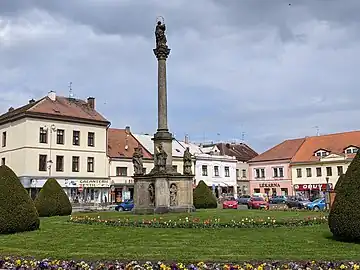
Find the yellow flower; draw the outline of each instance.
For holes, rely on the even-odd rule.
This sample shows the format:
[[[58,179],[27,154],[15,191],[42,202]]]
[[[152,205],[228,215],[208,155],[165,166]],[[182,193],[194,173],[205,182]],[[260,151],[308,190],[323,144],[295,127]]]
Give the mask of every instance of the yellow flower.
[[[347,265],[346,267],[343,263],[340,267],[340,269],[346,269],[347,267]]]
[[[15,261],[15,263],[17,266],[21,266],[21,260],[19,259]]]
[[[253,269],[253,266],[252,265],[248,263],[247,265],[246,263],[246,269]]]

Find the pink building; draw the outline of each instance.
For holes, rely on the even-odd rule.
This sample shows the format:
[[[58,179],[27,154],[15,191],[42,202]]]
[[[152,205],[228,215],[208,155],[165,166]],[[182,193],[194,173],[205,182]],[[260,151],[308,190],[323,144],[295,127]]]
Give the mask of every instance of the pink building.
[[[290,165],[291,160],[305,140],[304,138],[300,139],[287,140],[279,144],[259,155],[249,161],[249,180],[250,194],[257,193],[265,193],[269,195],[294,195],[294,188],[292,184],[291,170]]]

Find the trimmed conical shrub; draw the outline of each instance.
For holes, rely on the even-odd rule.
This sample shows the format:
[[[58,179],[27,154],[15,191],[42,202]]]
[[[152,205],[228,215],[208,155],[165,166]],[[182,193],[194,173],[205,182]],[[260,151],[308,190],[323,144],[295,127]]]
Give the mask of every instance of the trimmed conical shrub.
[[[360,242],[360,202],[358,193],[360,189],[360,152],[358,152],[346,171],[346,174],[339,178],[335,188],[336,196],[330,211],[328,224],[334,238],[345,241]]]
[[[19,232],[38,230],[40,224],[40,220],[33,201],[30,197],[17,176],[10,168],[3,164],[0,168],[0,234],[7,234]]]
[[[62,188],[59,184],[54,178],[49,178],[46,182],[43,187],[38,194],[35,200],[35,205],[40,217],[61,216],[71,215],[72,211],[72,207],[68,197]]]
[[[193,193],[193,203],[195,208],[198,209],[204,208],[202,209],[211,208],[217,208],[217,202],[216,198],[212,192],[209,188],[205,183],[205,182],[201,180],[198,184]]]
[[[340,189],[341,189],[342,183],[343,183],[345,174],[341,174],[338,179],[336,184],[334,188],[335,193],[336,192]]]

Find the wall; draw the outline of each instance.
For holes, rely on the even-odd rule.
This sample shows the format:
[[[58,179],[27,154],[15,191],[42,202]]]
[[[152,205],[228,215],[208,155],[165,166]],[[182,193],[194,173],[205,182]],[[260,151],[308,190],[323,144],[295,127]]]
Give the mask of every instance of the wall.
[[[55,177],[76,178],[76,177],[101,178],[108,178],[108,169],[106,153],[107,146],[106,137],[106,127],[92,126],[90,125],[78,124],[56,121],[42,120],[26,118],[3,126],[0,130],[7,132],[7,146],[0,151],[0,158],[5,157],[7,165],[12,168],[19,177],[23,176],[30,177],[48,177],[50,171],[39,171],[39,155],[43,154],[48,156],[48,160],[52,159],[51,175]],[[64,140],[64,145],[56,144],[56,131],[50,134],[50,126],[54,124],[57,129],[65,129]],[[49,126],[48,143],[39,143],[39,135],[40,127]],[[64,172],[56,172],[56,155],[60,155],[64,156]],[[80,156],[80,168],[79,172],[72,172],[72,156]],[[87,146],[87,136],[88,132],[95,132],[95,147]],[[80,130],[80,146],[73,145],[73,130]],[[94,157],[94,172],[87,172],[87,157]],[[50,148],[50,140],[51,142],[51,151]]]
[[[249,164],[248,164],[245,162],[238,161],[236,165],[237,175],[237,179],[238,193],[244,194],[248,194],[249,190],[250,192],[249,175]],[[245,175],[243,175],[243,170],[245,170]]]
[[[287,190],[287,195],[293,195],[294,191],[291,181],[291,171],[289,166],[290,162],[289,160],[281,160],[279,161],[275,161],[257,162],[249,163],[249,177],[250,193],[253,194],[255,189],[259,189],[261,193],[264,193],[268,190],[270,190],[269,195],[273,195],[273,189],[277,195],[281,195],[283,190]],[[278,168],[283,167],[283,177],[274,177],[273,170],[276,166]],[[259,169],[264,167],[265,173],[265,177],[257,179],[255,173],[255,169]]]

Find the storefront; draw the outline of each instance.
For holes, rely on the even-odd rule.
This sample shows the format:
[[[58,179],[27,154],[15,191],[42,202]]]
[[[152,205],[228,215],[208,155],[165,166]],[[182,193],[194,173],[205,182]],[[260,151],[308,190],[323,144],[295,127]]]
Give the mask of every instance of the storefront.
[[[131,184],[127,184],[129,185],[112,185],[110,189],[111,189],[110,199],[112,203],[117,203],[122,202],[125,200],[133,199],[134,193],[134,186]]]
[[[322,183],[320,184],[298,184],[294,185],[294,188],[296,192],[296,195],[306,198],[310,199],[315,198],[323,197],[325,193],[327,184],[326,183]],[[333,184],[331,183],[329,183],[329,188],[331,192],[333,189]]]
[[[294,194],[293,193],[293,192],[290,180],[287,180],[283,181],[268,181],[264,182],[260,181],[250,181],[250,190],[251,194],[256,193],[263,193],[268,195],[269,196],[277,196],[282,195],[286,196]]]

